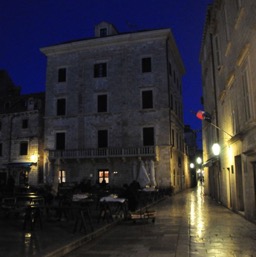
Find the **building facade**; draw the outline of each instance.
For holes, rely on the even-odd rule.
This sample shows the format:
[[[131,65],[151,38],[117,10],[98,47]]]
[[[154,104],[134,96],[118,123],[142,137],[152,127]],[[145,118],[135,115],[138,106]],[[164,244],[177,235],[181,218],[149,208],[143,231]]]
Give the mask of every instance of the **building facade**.
[[[26,186],[27,185],[38,185],[39,183],[43,183],[43,158],[44,153],[43,136],[44,124],[43,120],[44,114],[44,93],[39,93],[23,95],[20,94],[20,88],[14,85],[6,71],[2,70],[0,72],[0,90],[1,94],[0,99],[0,175],[1,185],[6,184],[7,180],[11,177],[13,178],[16,185]]]
[[[94,183],[99,183],[104,179],[112,186],[128,183],[137,179],[143,186],[150,185],[165,188],[174,187],[177,192],[190,185],[186,180],[188,169],[185,152],[183,135],[184,127],[183,123],[182,90],[181,80],[184,73],[184,66],[170,29],[164,29],[126,33],[119,33],[114,26],[106,22],[102,22],[95,27],[95,37],[42,48],[41,50],[47,57],[45,130],[45,156],[44,160],[45,180],[56,185],[60,182],[78,182],[84,179],[90,179]]]
[[[255,14],[256,6],[256,2],[252,0],[238,0],[234,1],[222,0],[215,0],[208,10],[206,19],[200,58],[202,70],[204,105],[205,111],[209,112],[212,118],[211,122],[203,121],[203,140],[204,162],[206,178],[206,191],[218,201],[235,211],[244,214],[247,219],[255,220],[256,214],[256,128],[255,121],[256,115],[255,111],[256,93],[256,77],[255,73],[256,63],[256,18]],[[212,152],[211,148],[214,143],[219,143],[221,151],[219,156],[214,156]]]

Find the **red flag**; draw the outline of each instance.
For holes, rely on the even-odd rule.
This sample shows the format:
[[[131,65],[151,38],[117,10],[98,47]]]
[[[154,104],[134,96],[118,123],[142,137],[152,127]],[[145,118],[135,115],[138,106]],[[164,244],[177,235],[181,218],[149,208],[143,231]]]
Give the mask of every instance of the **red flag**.
[[[196,117],[199,119],[204,120],[204,116],[205,112],[200,110],[196,113]]]

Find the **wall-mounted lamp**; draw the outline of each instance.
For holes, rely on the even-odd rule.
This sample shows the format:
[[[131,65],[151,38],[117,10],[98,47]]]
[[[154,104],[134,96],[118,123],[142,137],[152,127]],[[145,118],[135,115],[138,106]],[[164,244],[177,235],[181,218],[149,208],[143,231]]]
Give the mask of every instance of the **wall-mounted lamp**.
[[[196,162],[198,163],[196,164],[201,164],[202,162],[202,158],[201,157],[197,157]]]
[[[34,153],[34,155],[33,153],[30,157],[30,159],[33,164],[37,164],[38,160],[38,155]]]
[[[212,146],[212,151],[215,156],[218,156],[220,153],[220,145],[218,143],[214,143]]]

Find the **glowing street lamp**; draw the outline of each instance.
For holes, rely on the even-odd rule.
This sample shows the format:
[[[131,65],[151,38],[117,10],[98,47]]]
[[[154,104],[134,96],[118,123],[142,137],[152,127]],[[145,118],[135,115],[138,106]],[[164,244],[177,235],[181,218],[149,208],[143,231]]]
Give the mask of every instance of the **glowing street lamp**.
[[[38,155],[34,153],[34,155],[33,153],[30,157],[32,163],[36,164],[38,160]]]
[[[212,151],[215,156],[218,156],[220,153],[220,145],[218,143],[214,143],[212,146]]]
[[[198,163],[196,164],[201,164],[202,162],[202,158],[201,157],[197,157],[196,162]]]

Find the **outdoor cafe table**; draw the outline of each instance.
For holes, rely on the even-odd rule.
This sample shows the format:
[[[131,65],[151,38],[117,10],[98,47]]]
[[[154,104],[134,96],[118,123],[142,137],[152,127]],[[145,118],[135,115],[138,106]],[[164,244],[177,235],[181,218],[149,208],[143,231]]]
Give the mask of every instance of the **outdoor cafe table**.
[[[98,219],[98,221],[107,219],[107,221],[112,221],[114,220],[114,216],[117,217],[127,217],[127,210],[128,212],[127,203],[127,199],[123,198],[119,198],[117,195],[113,194],[111,194],[111,195],[103,197],[100,200],[100,211]]]
[[[2,209],[7,212],[5,213],[8,214],[13,213],[17,215],[24,214],[24,216],[23,229],[25,229],[29,223],[31,225],[31,229],[33,229],[36,222],[39,221],[41,229],[42,227],[41,210],[44,206],[44,197],[41,196],[33,193],[25,193],[23,194],[19,194],[12,197],[4,197],[2,200]]]
[[[159,194],[159,190],[157,188],[151,187],[145,187],[147,188],[140,189],[139,192],[139,197],[141,202],[144,206],[157,200],[157,198]]]
[[[79,228],[80,232],[83,228],[85,232],[87,230],[87,226],[88,224],[92,232],[94,229],[91,216],[90,209],[91,204],[95,201],[94,200],[90,198],[88,194],[74,194],[72,198],[72,202],[71,206],[72,210],[75,214],[75,223],[73,231],[74,234],[78,229],[79,226]]]

